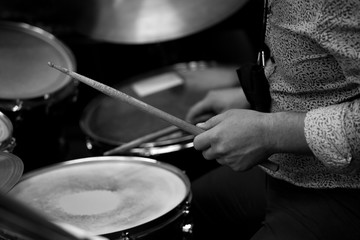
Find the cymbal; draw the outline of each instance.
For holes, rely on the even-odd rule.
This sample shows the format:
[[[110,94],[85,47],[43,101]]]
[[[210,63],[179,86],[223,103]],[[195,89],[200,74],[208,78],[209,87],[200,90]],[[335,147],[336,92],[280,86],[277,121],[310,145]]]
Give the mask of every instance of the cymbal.
[[[20,158],[13,154],[8,152],[0,152],[0,191],[7,193],[19,180],[21,177],[23,173],[24,167],[22,160]]]
[[[159,42],[171,40],[189,35],[205,29],[223,20],[233,14],[248,1],[246,0],[149,0],[94,0],[90,1],[84,1],[85,5],[81,8],[78,24],[76,28],[80,33],[87,35],[94,39],[116,43],[138,44]]]

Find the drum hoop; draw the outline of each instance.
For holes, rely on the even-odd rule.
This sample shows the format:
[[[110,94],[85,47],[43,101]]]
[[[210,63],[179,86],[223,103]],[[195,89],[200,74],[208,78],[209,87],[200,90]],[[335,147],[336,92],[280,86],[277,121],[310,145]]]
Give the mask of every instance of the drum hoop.
[[[39,27],[34,26],[23,22],[17,22],[9,21],[3,20],[5,21],[0,21],[0,28],[16,29],[20,29],[24,32],[43,40],[48,43],[53,47],[58,50],[66,60],[68,66],[66,66],[69,70],[76,71],[77,65],[75,57],[71,50],[61,41],[54,35],[50,33]],[[62,86],[42,96],[25,98],[17,99],[10,99],[4,98],[0,99],[2,101],[7,105],[12,102],[15,106],[17,104],[13,102],[19,101],[19,100],[26,104],[33,105],[37,102],[52,98],[58,94],[61,90],[66,89],[70,82],[73,81],[76,86],[77,82],[73,80],[70,76],[64,75],[64,81]]]
[[[153,159],[149,158],[134,156],[97,156],[95,157],[90,157],[75,159],[53,164],[31,171],[23,175],[20,180],[19,183],[26,180],[39,175],[47,172],[65,167],[83,164],[93,164],[107,162],[124,162],[149,165],[154,166],[159,166],[162,168],[171,172],[181,179],[184,183],[187,189],[187,195],[190,190],[190,181],[186,175],[180,169],[173,165]]]

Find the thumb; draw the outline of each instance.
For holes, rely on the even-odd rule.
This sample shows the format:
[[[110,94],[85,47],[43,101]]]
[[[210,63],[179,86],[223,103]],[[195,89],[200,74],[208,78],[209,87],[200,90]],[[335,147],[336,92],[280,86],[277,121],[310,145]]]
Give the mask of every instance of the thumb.
[[[196,124],[196,126],[204,130],[208,130],[212,128],[218,124],[218,123],[222,121],[223,117],[223,114],[218,114],[220,115],[217,115],[209,119],[205,122],[203,122]]]

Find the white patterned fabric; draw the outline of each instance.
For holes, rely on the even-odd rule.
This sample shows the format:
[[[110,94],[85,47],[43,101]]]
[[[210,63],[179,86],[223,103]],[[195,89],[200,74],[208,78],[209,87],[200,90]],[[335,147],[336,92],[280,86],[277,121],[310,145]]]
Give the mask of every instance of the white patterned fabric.
[[[269,80],[273,112],[285,111],[306,112],[304,133],[308,144],[314,156],[305,156],[290,154],[275,154],[269,159],[280,164],[280,170],[275,173],[267,171],[272,176],[286,180],[298,186],[317,188],[334,188],[339,187],[360,188],[360,120],[360,0],[270,0],[267,29],[267,38],[266,42],[271,51],[273,61],[266,66],[266,74]]]

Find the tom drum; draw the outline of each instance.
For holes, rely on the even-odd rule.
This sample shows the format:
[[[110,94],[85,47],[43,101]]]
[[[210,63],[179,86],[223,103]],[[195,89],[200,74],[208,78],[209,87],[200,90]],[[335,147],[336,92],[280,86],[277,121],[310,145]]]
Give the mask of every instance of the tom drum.
[[[125,93],[162,110],[183,119],[191,106],[204,97],[207,92],[212,89],[228,87],[238,83],[234,66],[224,65],[214,62],[191,62],[182,63],[160,69],[131,79],[114,87]],[[127,142],[168,127],[168,123],[149,114],[137,109],[132,106],[106,96],[102,95],[90,102],[84,111],[80,121],[80,126],[86,137],[87,148],[95,155],[102,154],[106,151]],[[194,150],[192,141],[194,136],[179,130],[170,134],[141,145],[131,150],[129,154],[139,156],[150,157],[162,161],[168,162],[185,170],[191,179],[195,178],[203,172],[213,167],[208,160],[206,164],[202,163],[203,158],[200,152]],[[191,166],[188,165],[191,157]],[[201,165],[198,169],[197,164]]]
[[[67,76],[56,71],[46,64],[50,61],[73,70],[77,67],[73,55],[66,45],[50,33],[40,28],[23,23],[1,21],[0,26],[0,110],[10,118],[14,127],[14,136],[17,141],[16,154],[22,157],[29,169],[33,165],[33,168],[49,164],[44,161],[54,155],[59,156],[59,150],[61,143],[61,128],[64,124],[65,112],[70,104],[76,101],[77,93],[77,83]]]

